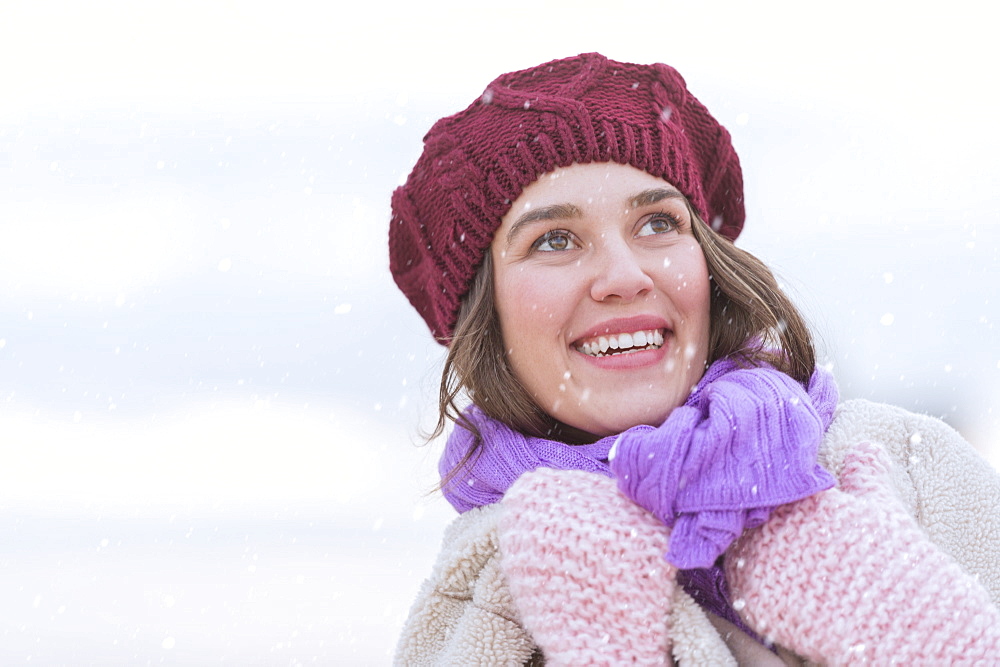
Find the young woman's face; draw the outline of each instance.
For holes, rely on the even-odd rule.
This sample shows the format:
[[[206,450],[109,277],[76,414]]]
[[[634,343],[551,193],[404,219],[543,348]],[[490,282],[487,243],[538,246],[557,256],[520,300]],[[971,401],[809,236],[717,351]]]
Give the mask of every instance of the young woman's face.
[[[492,243],[496,304],[511,368],[541,408],[558,421],[600,437],[640,424],[660,425],[674,408],[682,404],[703,374],[708,354],[710,285],[704,254],[691,232],[692,219],[685,198],[669,183],[633,167],[611,163],[573,165],[542,176],[523,191],[506,215]]]

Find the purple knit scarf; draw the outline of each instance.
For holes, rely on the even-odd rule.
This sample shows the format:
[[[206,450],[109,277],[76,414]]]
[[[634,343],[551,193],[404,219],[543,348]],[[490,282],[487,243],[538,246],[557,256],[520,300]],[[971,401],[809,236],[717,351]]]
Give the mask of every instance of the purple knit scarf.
[[[614,477],[623,493],[672,528],[666,559],[680,569],[709,568],[744,530],[764,523],[774,508],[834,486],[836,480],[816,463],[819,443],[831,421],[839,396],[831,374],[817,367],[807,389],[787,375],[767,366],[746,368],[727,358],[713,363],[683,406],[677,407],[660,427],[640,425],[588,445],[572,445],[542,438],[524,436],[472,406],[463,413],[480,431],[483,441],[480,452],[455,475],[444,488],[445,497],[460,512],[499,501],[510,485],[524,473],[540,467],[583,470]],[[472,433],[457,426],[450,436],[438,467],[443,476],[454,469],[473,443]]]

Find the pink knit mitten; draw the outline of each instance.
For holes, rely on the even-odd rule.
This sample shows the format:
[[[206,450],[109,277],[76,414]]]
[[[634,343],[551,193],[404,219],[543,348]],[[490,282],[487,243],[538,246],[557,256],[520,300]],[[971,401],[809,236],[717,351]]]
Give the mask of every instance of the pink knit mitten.
[[[847,457],[840,487],[779,507],[766,524],[745,534],[726,555],[726,572],[734,603],[751,627],[780,644],[813,661],[834,664],[929,664],[1000,663],[1000,614],[981,585],[927,538],[890,489],[885,455],[877,448],[865,443]]]
[[[669,531],[652,515],[620,494],[613,480],[592,473],[540,469],[522,476],[508,491],[503,500],[504,511],[499,526],[501,565],[522,621],[544,655],[547,665],[639,664],[656,665],[671,664],[667,626],[675,580],[675,569],[662,558],[668,547]]]

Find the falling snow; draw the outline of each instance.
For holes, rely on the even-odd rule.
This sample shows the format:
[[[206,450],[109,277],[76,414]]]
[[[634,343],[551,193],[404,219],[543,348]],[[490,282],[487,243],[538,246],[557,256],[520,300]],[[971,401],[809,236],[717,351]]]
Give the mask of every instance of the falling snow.
[[[435,14],[396,34],[406,66],[375,67],[342,83],[329,62],[373,62],[369,32],[345,23],[286,15],[158,12],[139,22],[132,10],[110,22],[101,12],[73,13],[73,30],[29,3],[3,26],[10,53],[33,53],[39,33],[64,40],[8,77],[0,127],[0,420],[7,449],[0,487],[5,545],[0,551],[0,574],[13,583],[1,606],[3,664],[121,664],[227,662],[383,664],[453,512],[425,495],[436,484],[435,446],[413,447],[433,408],[434,384],[443,354],[387,273],[386,236],[390,192],[404,180],[431,122],[468,105],[491,75],[475,57],[449,68],[427,66],[436,51],[416,47],[443,20]],[[865,25],[844,12],[835,39],[863,45],[846,59],[824,39],[801,51],[787,81],[756,47],[768,22],[750,24],[730,55],[750,77],[735,87],[705,71],[684,76],[732,133],[743,158],[747,221],[739,243],[775,267],[817,331],[821,364],[836,372],[843,398],[872,398],[944,417],[982,447],[1000,440],[998,331],[1000,301],[988,287],[1000,281],[997,199],[986,183],[1000,145],[986,82],[996,58],[960,55],[992,43],[974,23],[959,50],[942,43],[940,66],[896,69],[896,63],[926,61],[924,44],[864,48]],[[960,125],[943,122],[951,107],[926,103],[925,90],[948,89],[969,110]],[[711,15],[675,36],[694,50],[718,19]],[[629,39],[601,25],[608,52],[629,47]],[[881,84],[887,70],[899,83],[878,99],[860,93]],[[801,71],[827,71],[834,58],[843,77],[799,77]],[[674,124],[676,110],[664,108],[662,121]],[[221,64],[218,34],[229,37]],[[933,28],[939,15],[913,18]],[[928,173],[939,196],[927,197]],[[481,104],[497,102],[487,89]]]

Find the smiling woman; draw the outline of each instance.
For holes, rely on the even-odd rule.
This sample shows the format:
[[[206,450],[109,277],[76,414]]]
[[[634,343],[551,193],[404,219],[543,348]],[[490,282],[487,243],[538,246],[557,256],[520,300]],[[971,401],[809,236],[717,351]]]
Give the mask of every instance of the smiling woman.
[[[710,287],[705,258],[691,230],[692,219],[683,197],[667,182],[628,165],[595,163],[558,169],[528,186],[503,219],[492,248],[496,304],[511,367],[533,399],[555,420],[596,436],[611,435],[637,424],[658,425],[687,396],[700,378],[708,356]],[[674,193],[657,201],[654,192]]]
[[[425,149],[405,184],[394,193],[389,253],[394,279],[449,351],[441,383],[438,433],[455,421],[439,466],[444,495],[459,512],[433,574],[413,607],[396,652],[400,664],[670,664],[751,664],[983,660],[1000,660],[1000,478],[956,433],[935,420],[863,401],[841,403],[830,370],[817,366],[809,330],[764,263],[732,245],[744,222],[741,169],[727,132],[693,96],[678,73],[665,65],[641,66],[586,54],[500,76],[468,109],[438,122],[425,137]],[[931,455],[945,464],[927,468],[919,462]]]

